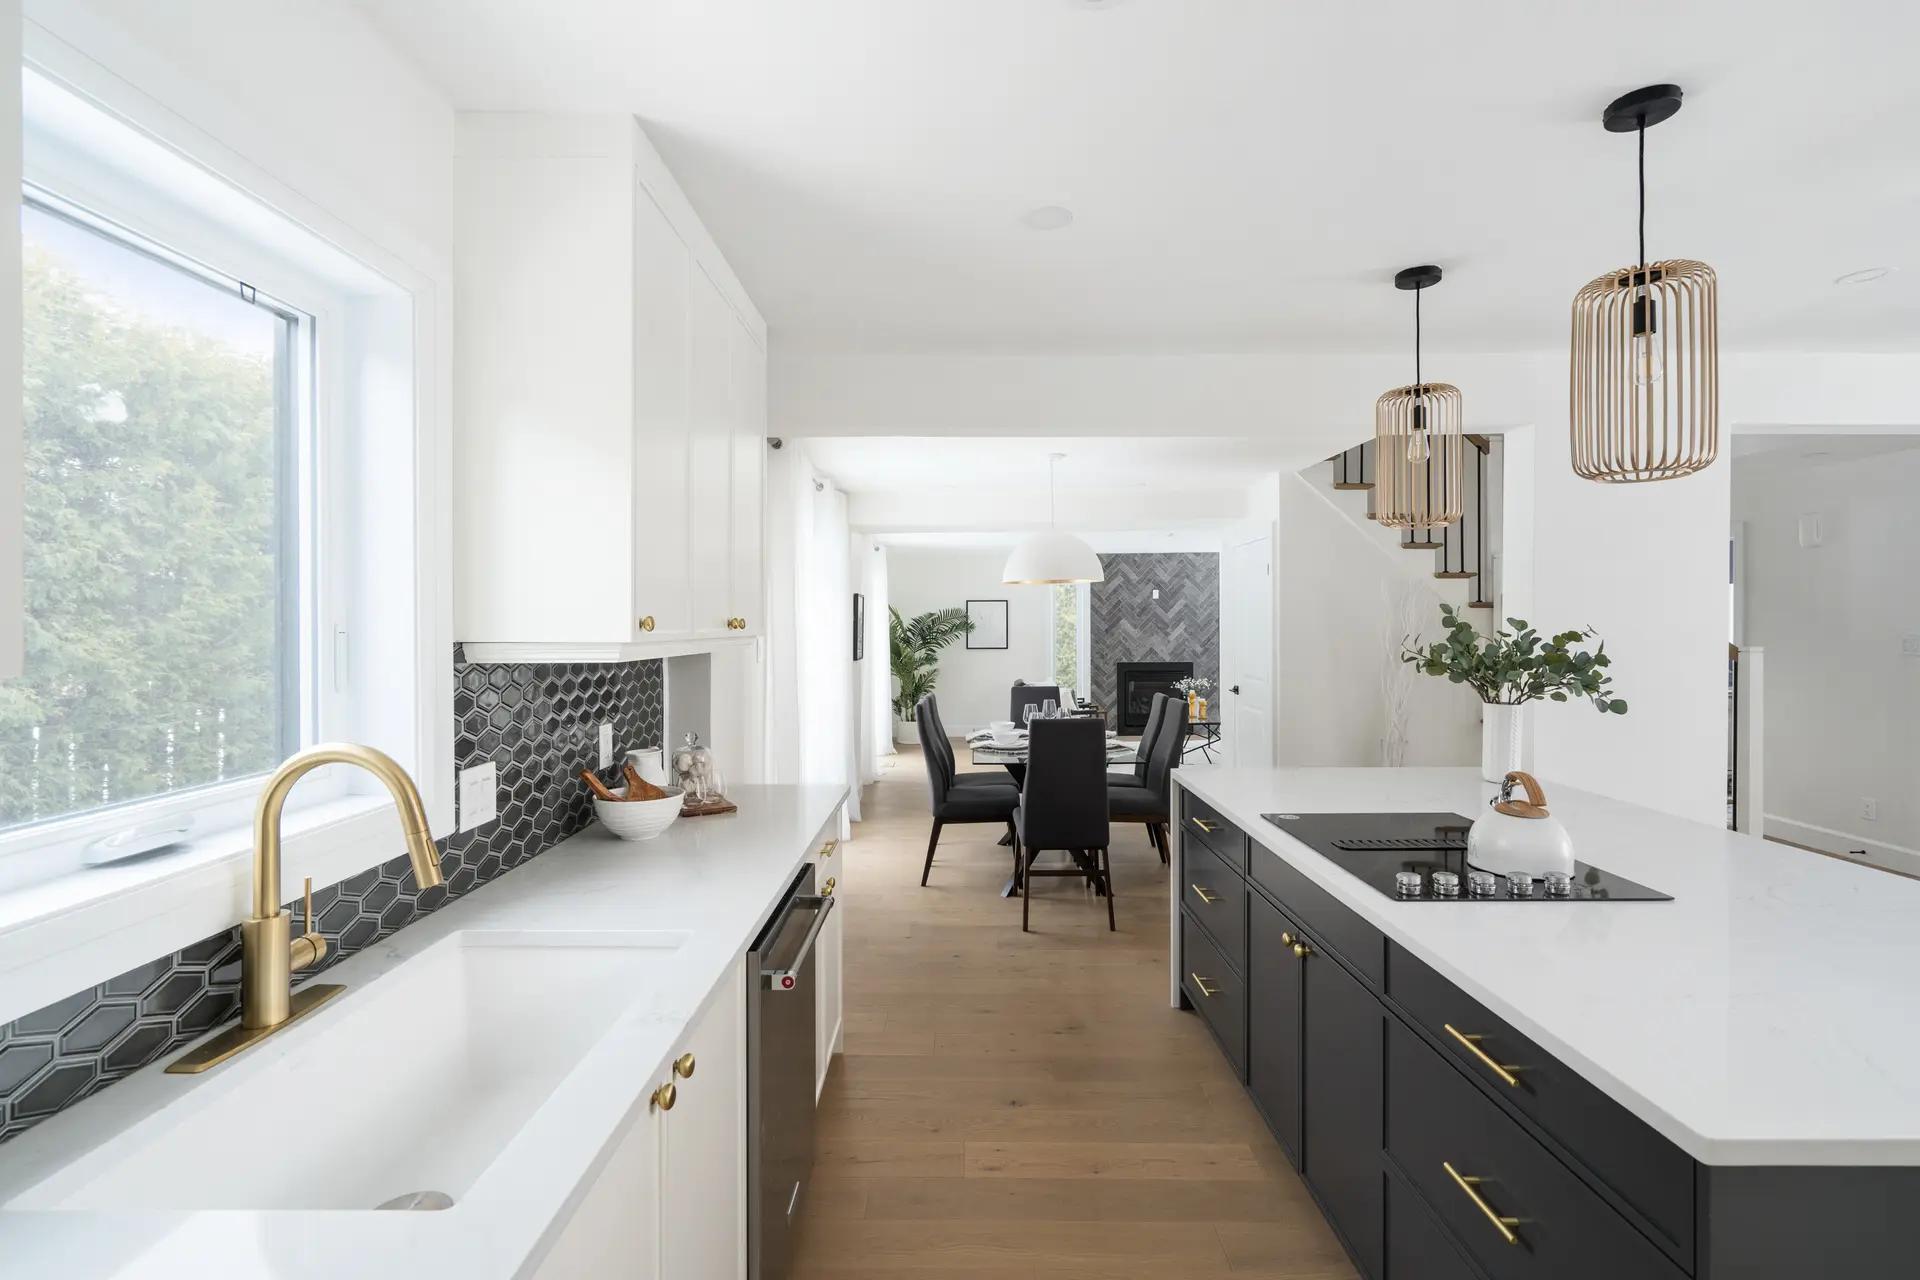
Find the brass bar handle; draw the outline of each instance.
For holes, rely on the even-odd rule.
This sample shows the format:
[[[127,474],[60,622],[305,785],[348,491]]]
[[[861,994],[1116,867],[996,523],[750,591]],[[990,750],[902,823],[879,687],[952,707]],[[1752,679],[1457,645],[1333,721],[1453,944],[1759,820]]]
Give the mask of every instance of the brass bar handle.
[[[1519,1237],[1513,1228],[1521,1224],[1519,1218],[1499,1215],[1479,1192],[1476,1187],[1482,1182],[1481,1178],[1462,1175],[1448,1162],[1443,1161],[1443,1169],[1496,1229],[1509,1245],[1519,1244]]]
[[[677,1089],[673,1082],[669,1081],[657,1087],[653,1092],[650,1099],[651,1109],[661,1111],[670,1111],[674,1106],[677,1100]]]
[[[1204,904],[1211,904],[1218,901],[1217,895],[1213,894],[1208,890],[1196,884],[1190,886],[1195,894],[1201,899]]]
[[[1449,1023],[1444,1025],[1444,1030],[1510,1087],[1518,1087],[1521,1082],[1515,1073],[1523,1068],[1516,1065],[1504,1065],[1496,1061],[1479,1046],[1480,1035],[1463,1033]]]
[[[1211,998],[1217,994],[1217,989],[1211,986],[1207,980],[1194,973],[1189,973],[1193,980],[1204,997]]]
[[[1215,829],[1214,825],[1202,819],[1196,818],[1191,819],[1192,823],[1205,833],[1212,834]]]
[[[684,1079],[691,1079],[695,1071],[695,1056],[689,1052],[676,1059],[672,1065],[672,1069],[674,1076]]]
[[[818,855],[820,859],[830,858],[837,851],[837,839],[827,841],[821,848]]]

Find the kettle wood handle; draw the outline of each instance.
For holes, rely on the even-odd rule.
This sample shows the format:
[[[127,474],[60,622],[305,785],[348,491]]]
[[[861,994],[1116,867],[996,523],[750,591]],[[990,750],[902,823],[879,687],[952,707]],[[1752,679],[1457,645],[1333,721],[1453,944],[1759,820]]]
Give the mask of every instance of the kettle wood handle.
[[[1519,770],[1507,772],[1502,784],[1500,800],[1494,806],[1496,811],[1510,816],[1526,818],[1543,818],[1548,816],[1544,792],[1537,780],[1529,773]],[[1516,782],[1524,788],[1527,798],[1524,802],[1515,801],[1510,798]]]

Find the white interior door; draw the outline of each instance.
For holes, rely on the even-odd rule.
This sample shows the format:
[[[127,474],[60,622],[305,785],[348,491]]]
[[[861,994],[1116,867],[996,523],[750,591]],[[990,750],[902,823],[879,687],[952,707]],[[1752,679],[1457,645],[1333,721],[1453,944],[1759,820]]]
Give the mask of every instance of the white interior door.
[[[1222,586],[1222,610],[1224,675],[1221,705],[1227,759],[1237,767],[1270,767],[1273,759],[1273,537],[1270,528],[1230,536],[1226,549]]]

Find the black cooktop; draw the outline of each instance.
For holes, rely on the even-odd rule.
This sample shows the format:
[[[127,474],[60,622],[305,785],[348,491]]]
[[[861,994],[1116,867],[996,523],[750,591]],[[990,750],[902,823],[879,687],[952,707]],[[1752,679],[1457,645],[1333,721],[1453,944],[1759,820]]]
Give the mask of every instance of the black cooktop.
[[[1385,895],[1400,901],[1441,902],[1492,901],[1591,902],[1614,901],[1670,901],[1672,896],[1583,862],[1577,862],[1565,896],[1548,896],[1545,884],[1535,883],[1525,897],[1512,892],[1505,877],[1496,875],[1492,895],[1470,896],[1466,849],[1469,820],[1455,813],[1271,813],[1262,817]],[[1459,897],[1436,896],[1434,872],[1449,872],[1458,878]],[[1417,873],[1420,885],[1418,894],[1403,892],[1396,880],[1397,873]]]

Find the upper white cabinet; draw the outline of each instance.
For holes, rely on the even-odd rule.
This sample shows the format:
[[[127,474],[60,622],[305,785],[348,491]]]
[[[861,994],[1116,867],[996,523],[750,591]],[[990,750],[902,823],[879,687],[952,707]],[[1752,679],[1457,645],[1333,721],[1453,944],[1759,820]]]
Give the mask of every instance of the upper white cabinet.
[[[762,555],[766,435],[765,324],[642,132],[631,118],[478,113],[460,116],[455,251],[455,503],[458,636],[463,641],[611,658],[652,646],[755,635],[764,623]]]

